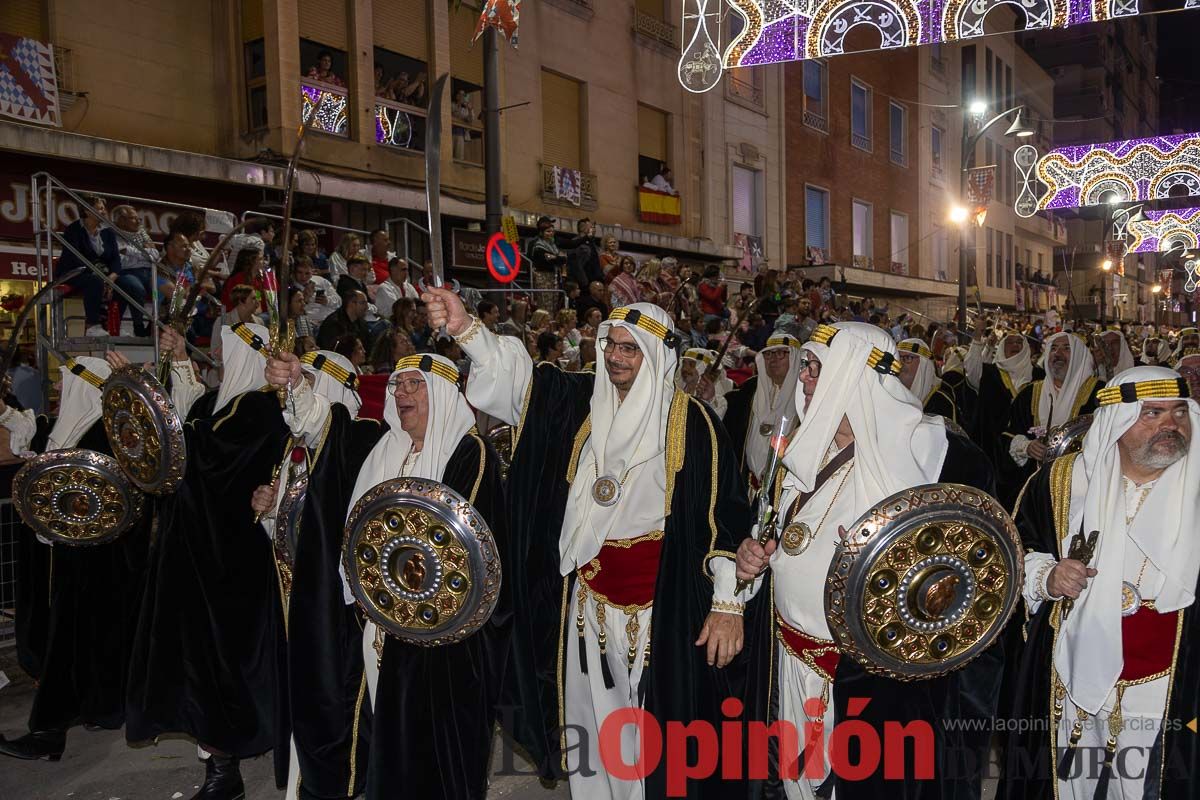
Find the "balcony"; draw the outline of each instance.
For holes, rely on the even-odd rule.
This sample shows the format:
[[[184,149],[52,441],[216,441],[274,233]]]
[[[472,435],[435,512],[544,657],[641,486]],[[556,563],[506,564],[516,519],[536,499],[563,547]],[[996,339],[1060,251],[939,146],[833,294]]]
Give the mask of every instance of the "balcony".
[[[466,164],[480,167],[484,166],[484,128],[478,124],[459,121],[454,123],[452,127],[453,137],[453,157],[455,161]]]
[[[307,124],[315,110],[316,114],[310,129],[319,132],[344,138],[350,138],[347,110],[348,102],[348,89],[308,78],[302,78],[300,82],[301,96],[301,122]]]
[[[853,133],[851,135],[851,143],[853,147],[868,152],[872,152],[872,145],[871,136]]]
[[[741,101],[761,109],[764,103],[762,86],[755,84],[753,80],[745,80],[730,73],[726,80],[726,90],[728,98]]]
[[[426,111],[417,107],[376,98],[375,111],[376,133],[376,142],[382,145],[415,152],[423,152],[425,144]]]
[[[679,41],[677,27],[659,18],[641,11],[635,8],[633,31],[637,36],[643,37],[658,45],[665,46],[670,52],[677,52]]]
[[[681,200],[679,196],[643,186],[638,186],[638,203],[639,221],[653,224],[666,225],[677,225],[682,222],[681,209]]]
[[[541,200],[546,203],[593,211],[598,208],[597,189],[597,180],[596,175],[569,168],[564,168],[548,164],[541,164],[542,183]]]
[[[827,135],[829,131],[828,117],[806,109],[803,113],[802,121],[804,125]]]

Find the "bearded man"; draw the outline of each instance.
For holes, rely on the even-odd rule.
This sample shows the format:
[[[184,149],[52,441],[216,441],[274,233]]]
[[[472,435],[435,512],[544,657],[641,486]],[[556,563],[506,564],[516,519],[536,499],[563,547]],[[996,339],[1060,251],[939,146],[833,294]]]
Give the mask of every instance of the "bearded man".
[[[1200,554],[1196,533],[1200,518],[1200,410],[1180,375],[1162,367],[1137,367],[1120,374],[1099,394],[1099,405],[1080,452],[1059,459],[1036,475],[1023,495],[1016,519],[1026,548],[1024,598],[1032,616],[1018,675],[1015,720],[998,797],[1010,800],[1050,797],[1086,800],[1194,797],[1200,749],[1190,726],[1200,713],[1200,624],[1195,605]]]
[[[681,357],[676,379],[676,385],[680,390],[698,397],[711,405],[719,418],[724,418],[728,407],[727,394],[734,390],[734,385],[726,375],[723,365],[717,367],[715,378],[709,379],[707,372],[716,363],[717,352],[702,348],[688,348]]]
[[[1085,342],[1074,333],[1060,332],[1047,338],[1045,362],[1048,374],[1047,378],[1033,381],[1021,390],[1014,399],[1005,436],[1009,441],[1007,457],[999,462],[1001,477],[1001,498],[1008,509],[1012,508],[1022,487],[1046,455],[1045,433],[1095,409],[1097,394],[1105,384],[1094,376],[1095,367],[1093,357]]]
[[[290,436],[274,482],[257,488],[250,503],[273,544],[288,626],[286,708],[276,735],[276,747],[289,749],[288,797],[296,797],[302,784],[305,796],[325,798],[358,796],[366,787],[371,715],[369,698],[364,699],[365,683],[360,642],[362,626],[356,607],[346,605],[340,577],[344,516],[324,506],[320,484],[328,474],[341,475],[336,460],[337,445],[328,438],[329,429],[322,427],[311,435]],[[356,418],[361,407],[356,370],[347,358],[331,351],[312,351],[299,359],[306,380],[328,405],[342,408],[350,421]],[[293,485],[307,478],[308,486],[295,541],[283,541],[289,534],[277,516],[283,497]],[[291,548],[291,564],[284,555]]]
[[[1013,402],[1018,392],[1034,379],[1044,377],[1042,370],[1033,366],[1028,340],[1018,332],[1006,333],[995,346],[985,348],[983,337],[983,320],[978,321],[965,361],[967,379],[979,394],[972,437],[997,468],[1002,486],[1000,499],[1005,500],[1004,473],[1015,469],[1009,454],[1010,439],[1004,436]]]
[[[131,658],[126,733],[129,742],[147,741],[172,732],[190,736],[207,755],[205,781],[192,800],[237,800],[245,794],[238,761],[275,750],[276,785],[286,786],[287,752],[276,747],[280,726],[286,724],[286,642],[280,592],[272,546],[256,523],[249,503],[255,488],[268,481],[288,436],[276,393],[267,389],[264,375],[267,328],[255,324],[237,323],[221,331],[224,368],[220,388],[197,399],[198,389],[174,403],[185,419],[186,471],[177,491],[159,498],[159,528],[150,552],[146,592]],[[176,384],[181,373],[191,374],[190,362],[176,350]]]
[[[1193,348],[1200,348],[1200,330],[1194,327],[1189,327],[1181,329],[1176,340],[1174,348],[1170,356],[1169,364],[1177,363],[1182,354],[1186,349]],[[1160,357],[1160,362],[1165,363],[1167,362]]]
[[[794,336],[784,333],[775,333],[768,339],[765,347],[756,355],[756,374],[726,397],[728,404],[725,422],[745,475],[756,486],[769,459],[771,437],[775,435],[784,416],[789,417],[789,427],[783,434],[790,434],[795,426],[794,398],[798,379],[801,341]]]
[[[505,575],[496,609],[487,623],[472,635],[453,644],[425,648],[387,635],[370,620],[360,629],[347,623],[326,646],[333,650],[328,668],[345,678],[340,699],[331,690],[336,705],[335,730],[297,726],[297,745],[306,737],[313,746],[325,740],[335,747],[331,752],[313,752],[301,761],[302,791],[310,775],[321,776],[322,796],[356,797],[355,778],[361,753],[369,750],[365,792],[370,800],[395,797],[399,787],[414,797],[448,800],[484,800],[487,788],[487,773],[497,701],[508,652],[510,576]],[[403,476],[442,482],[462,495],[488,523],[507,571],[504,503],[497,455],[478,434],[473,413],[459,390],[460,376],[453,362],[439,355],[407,356],[398,362],[388,381],[390,397],[384,406],[385,427],[372,420],[354,420],[345,406],[331,403],[304,381],[299,360],[289,353],[269,362],[266,376],[273,386],[292,386],[293,402],[284,414],[294,436],[313,440],[325,433],[324,452],[310,479],[302,533],[313,520],[332,540],[360,498],[378,484]],[[343,578],[336,583],[346,614],[352,613],[354,598]],[[364,697],[373,713],[367,725],[357,706]]]
[[[621,777],[605,769],[600,756],[599,726],[611,714],[641,707],[662,725],[703,720],[720,729],[722,701],[743,695],[746,666],[737,656],[743,645],[743,603],[717,603],[704,567],[713,550],[730,552],[750,528],[749,510],[734,451],[711,407],[675,389],[677,337],[664,310],[644,302],[617,309],[599,326],[597,338],[604,364],[596,373],[568,373],[551,364],[534,364],[519,342],[493,334],[467,313],[454,293],[433,288],[425,295],[432,327],[444,326],[472,361],[466,396],[473,406],[517,428],[506,487],[512,548],[504,579],[513,586],[515,626],[505,703],[515,712],[504,724],[548,778],[568,774],[574,800],[618,800],[665,796],[667,775],[662,762],[643,779]],[[724,782],[719,774],[687,781],[686,796],[701,799],[746,797],[745,782]],[[619,753],[625,764],[636,763],[642,746],[638,725],[621,727]],[[752,614],[746,628],[756,631]]]
[[[1200,397],[1200,348],[1185,348],[1180,354],[1175,366],[1176,371],[1186,380],[1193,398]]]
[[[743,540],[733,561],[722,553],[711,559],[718,601],[743,601],[763,588],[762,572],[769,566],[773,576],[766,589],[777,621],[775,640],[760,655],[759,679],[776,681],[778,700],[770,718],[792,721],[798,731],[829,731],[853,712],[854,724],[868,723],[882,739],[884,728],[925,719],[940,732],[933,761],[942,768],[929,783],[912,784],[913,763],[878,765],[857,779],[823,774],[828,755],[800,771],[792,759],[780,754],[781,775],[788,800],[836,797],[840,800],[864,798],[979,796],[989,736],[982,726],[996,710],[1003,649],[995,644],[963,668],[937,678],[903,683],[872,673],[837,649],[825,615],[825,583],[845,528],[890,495],[907,488],[938,482],[966,484],[990,493],[994,485],[989,461],[966,437],[948,430],[942,417],[925,416],[915,396],[899,382],[900,365],[891,336],[874,325],[853,322],[818,326],[805,348],[796,407],[803,409],[801,423],[784,454],[779,540],[760,545],[754,537]],[[966,721],[959,730],[946,729],[940,721],[952,717]],[[754,581],[735,599],[736,580]],[[904,777],[889,779],[897,768]]]
[[[1098,338],[1098,343],[1103,354],[1098,372],[1100,379],[1109,380],[1114,376],[1135,366],[1135,359],[1124,335],[1119,328],[1114,327],[1101,333]]]
[[[911,391],[920,403],[925,414],[934,414],[944,417],[954,423],[958,422],[956,407],[953,397],[943,389],[942,381],[937,375],[931,352],[923,340],[918,338],[909,338],[900,342],[897,346],[901,367],[899,378],[902,384]]]
[[[1154,366],[1162,364],[1163,359],[1161,356],[1165,355],[1165,345],[1162,339],[1156,336],[1150,336],[1144,340],[1140,357],[1138,362],[1144,365]]]

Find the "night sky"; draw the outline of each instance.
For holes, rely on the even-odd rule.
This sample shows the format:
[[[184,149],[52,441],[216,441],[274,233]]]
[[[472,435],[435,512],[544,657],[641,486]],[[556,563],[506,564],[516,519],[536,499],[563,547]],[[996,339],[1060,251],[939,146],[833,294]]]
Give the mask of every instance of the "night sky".
[[[1162,83],[1160,93],[1161,133],[1170,133],[1177,129],[1183,132],[1194,132],[1200,130],[1200,67],[1197,62],[1197,46],[1200,41],[1200,9],[1158,15],[1159,54],[1158,75]]]

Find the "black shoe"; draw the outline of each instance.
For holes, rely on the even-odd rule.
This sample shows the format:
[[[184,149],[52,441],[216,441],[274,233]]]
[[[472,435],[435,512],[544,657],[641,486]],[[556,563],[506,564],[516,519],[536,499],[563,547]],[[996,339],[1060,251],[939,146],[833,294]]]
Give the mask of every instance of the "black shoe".
[[[45,731],[43,732],[31,732],[15,740],[9,741],[0,736],[0,753],[13,757],[25,760],[33,760],[44,759],[55,762],[60,760],[64,751],[66,735],[64,731]]]
[[[191,800],[245,800],[245,792],[243,780],[240,774],[237,757],[211,755],[206,763],[206,778],[204,783]]]

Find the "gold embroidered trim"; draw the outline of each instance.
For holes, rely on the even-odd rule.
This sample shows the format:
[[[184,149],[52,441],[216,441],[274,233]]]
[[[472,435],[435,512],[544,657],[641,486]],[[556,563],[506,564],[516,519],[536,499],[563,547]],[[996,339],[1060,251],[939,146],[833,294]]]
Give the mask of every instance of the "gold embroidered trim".
[[[633,614],[640,610],[651,607],[654,603],[622,605],[614,602],[605,595],[595,590],[591,585],[590,581],[594,581],[601,571],[602,566],[598,556],[578,570],[580,585],[579,597],[580,601],[579,618],[578,623],[582,625],[583,613],[583,602],[588,592],[592,594],[598,602],[620,610],[627,614]],[[609,540],[604,543],[603,547],[611,546],[625,549],[629,549],[640,542],[658,540],[662,540],[665,535],[664,531],[655,530],[631,539]]]
[[[917,355],[926,359],[932,359],[932,353],[927,346],[922,343],[910,342],[902,342],[897,345],[898,350]]]
[[[476,498],[484,476],[487,461],[486,458],[486,448],[479,434],[476,426],[472,426],[468,433],[477,443],[480,451],[478,472],[468,501],[473,507],[476,502]]]
[[[531,373],[530,379],[525,389],[520,415],[515,433],[513,437],[512,448],[512,452],[514,456],[522,433],[524,429],[532,391],[534,377]]]
[[[681,391],[676,391],[671,404],[667,421],[665,461],[666,484],[664,517],[670,517],[676,476],[682,467],[686,442],[687,406],[690,397]],[[715,471],[715,446],[713,465]]]
[[[359,380],[357,375],[348,371],[318,351],[312,351],[300,357],[300,362],[328,375],[345,387],[353,391],[358,391]]]
[[[591,433],[590,414],[584,421],[575,437],[568,465],[566,478],[568,483],[573,483],[576,477],[581,450]]]
[[[560,757],[562,770],[565,774],[567,770],[566,752],[567,754],[566,739],[565,706],[564,696],[565,686],[564,657],[569,590],[569,577],[564,577],[562,591],[557,670],[558,717],[560,734]]]
[[[347,790],[347,797],[355,796],[356,773],[357,769],[356,757],[359,735],[359,728],[363,703],[367,685],[366,673],[364,668],[355,708],[354,719],[352,731],[352,741],[349,762],[350,775]]]
[[[458,370],[426,354],[407,356],[399,360],[396,364],[394,370],[396,372],[407,370],[417,370],[427,373],[432,373],[457,386],[460,379]]]
[[[735,614],[741,616],[744,612],[745,604],[740,602],[735,601],[731,602],[714,600],[711,606],[711,611],[715,612]]]
[[[467,329],[461,334],[454,337],[459,344],[465,344],[475,337],[483,326],[481,321],[478,317],[470,316],[471,323]]]
[[[672,331],[654,318],[628,307],[620,307],[613,310],[608,317],[608,321],[623,321],[645,330],[661,340],[665,340]],[[634,322],[629,323],[627,318],[631,315],[637,311]]]
[[[814,637],[804,633],[787,624],[775,614],[776,630],[774,635],[789,655],[805,663],[824,680],[827,686],[834,678],[818,665],[816,661],[817,657],[833,653],[841,653],[835,642]],[[801,654],[796,652],[784,638],[785,629],[818,643],[822,646]]]
[[[1128,402],[1136,402],[1146,399],[1163,399],[1186,398],[1190,396],[1186,381],[1180,378],[1145,381],[1108,386],[1097,393],[1097,399],[1100,406],[1105,406]]]

